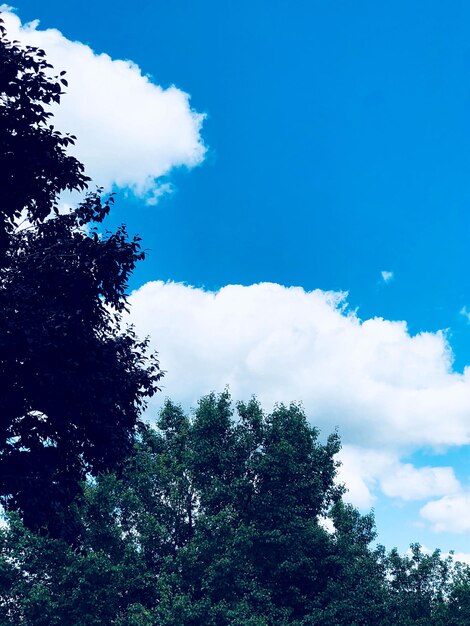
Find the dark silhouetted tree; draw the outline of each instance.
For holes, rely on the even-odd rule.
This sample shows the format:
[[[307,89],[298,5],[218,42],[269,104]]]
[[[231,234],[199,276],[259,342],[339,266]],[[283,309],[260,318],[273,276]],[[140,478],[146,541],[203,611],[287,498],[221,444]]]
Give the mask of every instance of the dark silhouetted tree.
[[[57,205],[59,193],[65,190],[84,190],[89,179],[84,173],[84,166],[76,159],[66,153],[67,146],[74,143],[74,137],[62,134],[53,127],[50,105],[61,101],[62,87],[67,85],[64,72],[55,77],[51,72],[52,66],[48,63],[42,50],[29,46],[24,48],[17,42],[9,42],[3,22],[0,18],[0,193],[0,262],[4,255],[9,243],[8,235],[15,231],[18,219],[24,214],[33,223],[44,220]]]
[[[61,190],[84,190],[88,180],[80,163],[65,152],[73,137],[64,136],[53,129],[48,104],[59,101],[64,77],[53,77],[42,51],[9,42],[0,22],[0,376],[2,391],[0,398],[0,494],[5,508],[19,511],[28,527],[73,540],[77,533],[70,504],[80,492],[80,480],[116,466],[131,452],[144,401],[155,392],[161,374],[155,357],[147,357],[147,342],[138,340],[131,328],[121,329],[121,314],[126,305],[127,281],[137,261],[144,257],[138,237],[129,239],[123,226],[113,233],[98,233],[97,228],[109,211],[112,198],[104,203],[98,193],[88,194],[78,207],[63,215],[57,209]]]

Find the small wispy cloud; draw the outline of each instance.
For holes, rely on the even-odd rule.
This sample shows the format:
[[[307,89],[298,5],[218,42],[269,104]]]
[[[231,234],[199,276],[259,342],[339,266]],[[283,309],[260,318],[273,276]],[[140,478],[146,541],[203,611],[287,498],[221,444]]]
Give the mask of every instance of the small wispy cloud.
[[[460,315],[464,316],[467,322],[470,323],[470,312],[469,308],[465,305],[464,305],[459,312],[460,314]]]
[[[390,282],[394,279],[394,272],[390,271],[382,270],[381,273],[381,277],[384,283],[388,284]]]

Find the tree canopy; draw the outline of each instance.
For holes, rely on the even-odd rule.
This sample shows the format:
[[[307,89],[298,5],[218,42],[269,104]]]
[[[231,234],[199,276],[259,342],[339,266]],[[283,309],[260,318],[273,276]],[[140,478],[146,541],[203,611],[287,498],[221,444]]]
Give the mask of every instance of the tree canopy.
[[[60,212],[60,193],[66,190],[84,191],[88,184],[83,165],[65,151],[75,137],[62,134],[51,125],[50,103],[59,103],[66,81],[62,74],[55,76],[42,51],[10,42],[0,21],[0,377],[3,385],[0,400],[0,497],[5,508],[20,511],[27,526],[74,540],[78,530],[72,523],[70,504],[80,491],[80,483],[86,475],[116,467],[132,448],[134,435],[145,400],[155,392],[161,375],[156,357],[146,357],[147,342],[138,340],[132,328],[121,329],[121,314],[126,305],[127,281],[137,262],[144,257],[138,237],[128,238],[124,225],[113,233],[96,231],[108,213],[113,199],[103,200],[99,190],[86,195],[76,208]]]
[[[179,406],[167,401],[155,426],[142,429],[120,475],[104,473],[86,483],[85,495],[78,505],[83,532],[75,550],[62,540],[40,536],[26,529],[13,514],[9,527],[0,531],[0,620],[2,624],[67,625],[251,626],[424,625],[438,626],[467,624],[470,595],[470,569],[436,553],[427,555],[416,544],[405,557],[374,545],[375,531],[372,515],[363,516],[343,501],[343,490],[336,482],[338,435],[332,434],[323,444],[298,405],[280,406],[267,415],[255,399],[234,408],[227,392],[202,398],[194,415],[188,417]]]
[[[2,148],[0,154],[0,185],[1,193],[0,216],[0,259],[8,248],[9,236],[15,231],[18,219],[25,213],[32,222],[44,221],[50,214],[51,210],[57,210],[59,193],[65,190],[84,190],[90,180],[84,173],[84,166],[75,158],[67,154],[66,148],[76,140],[74,136],[61,134],[52,124],[51,103],[60,103],[63,87],[68,85],[63,72],[55,76],[43,50],[29,46],[25,48],[9,40],[0,16],[0,144]]]

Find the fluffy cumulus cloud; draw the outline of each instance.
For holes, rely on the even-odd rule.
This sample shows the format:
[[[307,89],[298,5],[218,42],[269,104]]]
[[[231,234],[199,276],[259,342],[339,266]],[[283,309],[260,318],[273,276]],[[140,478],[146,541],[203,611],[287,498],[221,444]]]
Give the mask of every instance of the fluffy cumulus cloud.
[[[235,398],[245,398],[256,393],[264,405],[269,406],[278,401],[302,401],[312,422],[327,430],[338,426],[344,440],[353,446],[378,445],[387,450],[405,446],[462,444],[470,442],[470,369],[461,374],[452,371],[452,354],[443,332],[410,335],[405,322],[393,322],[378,318],[363,320],[346,308],[345,294],[316,290],[311,292],[268,283],[249,286],[229,285],[214,293],[182,284],[157,282],[147,283],[131,295],[132,319],[141,334],[149,334],[160,355],[162,365],[167,371],[164,393],[191,407],[200,395],[211,390],[220,390],[229,385]]]
[[[470,440],[470,370],[460,374],[453,371],[451,352],[443,332],[410,335],[405,322],[393,322],[378,318],[363,320],[347,308],[346,294],[317,290],[313,291],[267,283],[248,286],[230,285],[214,292],[182,284],[157,281],[147,283],[131,295],[131,320],[141,335],[150,335],[166,373],[163,392],[151,408],[155,410],[166,394],[187,408],[194,407],[201,394],[221,390],[228,385],[235,399],[246,399],[255,393],[268,410],[276,402],[301,401],[311,421],[326,433],[338,426],[344,446],[340,456],[342,463],[339,479],[349,488],[348,500],[364,509],[371,507],[377,490],[394,499],[406,501],[443,497],[445,502],[461,502],[462,488],[450,467],[416,467],[400,460],[402,455],[420,446],[444,446],[467,444]],[[431,515],[440,500],[424,506],[422,517],[437,527],[440,522]]]
[[[467,491],[459,493],[447,495],[439,499],[429,502],[422,507],[420,513],[422,517],[430,523],[436,532],[449,532],[462,533],[470,531],[470,492]]]
[[[381,277],[383,282],[387,284],[387,283],[391,282],[394,278],[394,273],[391,271],[390,271],[385,270],[381,271]]]
[[[455,475],[452,467],[423,467],[417,468],[409,463],[394,463],[380,476],[381,487],[384,494],[390,497],[399,498],[406,501],[413,500],[420,500],[435,496],[458,492],[461,488],[460,484]]]
[[[191,109],[189,95],[174,86],[165,89],[156,84],[132,61],[113,59],[106,54],[97,54],[86,44],[69,40],[56,29],[41,30],[38,22],[22,24],[19,18],[3,5],[3,17],[10,39],[16,39],[26,45],[36,46],[45,50],[56,71],[66,70],[69,86],[60,106],[54,108],[55,126],[62,131],[74,133],[78,139],[73,152],[85,165],[94,182],[110,191],[113,187],[128,188],[151,204],[170,188],[168,182],[160,183],[159,179],[169,173],[172,168],[182,166],[190,168],[201,163],[204,158],[205,148],[200,134],[204,116]]]
[[[346,498],[356,506],[362,509],[368,509],[373,505],[375,497],[374,493],[378,487],[382,493],[389,497],[403,501],[423,500],[433,497],[459,493],[462,488],[451,467],[415,467],[410,463],[404,463],[400,461],[397,453],[387,452],[359,447],[346,444],[340,452],[340,460],[342,464],[339,471],[339,480],[347,486],[348,490]]]

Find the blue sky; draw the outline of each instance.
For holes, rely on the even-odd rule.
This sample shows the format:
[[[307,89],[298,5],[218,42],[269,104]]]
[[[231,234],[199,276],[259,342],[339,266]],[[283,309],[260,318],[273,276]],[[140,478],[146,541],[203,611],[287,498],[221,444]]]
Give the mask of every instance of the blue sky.
[[[151,149],[166,151],[169,141],[187,143],[145,174],[157,178],[157,187],[143,191],[142,183],[119,171],[119,131],[113,126],[115,169],[107,172],[109,187],[118,190],[118,202],[108,226],[126,222],[131,233],[139,232],[150,255],[133,276],[137,326],[152,334],[168,376],[168,393],[188,403],[217,384],[230,384],[234,394],[257,393],[268,403],[279,399],[270,390],[281,388],[284,400],[302,400],[307,409],[319,405],[318,420],[325,432],[338,425],[346,446],[345,467],[361,475],[369,496],[356,484],[356,504],[375,507],[380,540],[403,549],[412,541],[470,553],[470,524],[456,524],[451,518],[470,518],[467,379],[457,377],[470,362],[470,325],[464,307],[470,308],[470,282],[467,265],[470,236],[470,6],[464,2],[372,2],[240,0],[236,2],[189,1],[124,3],[120,0],[76,3],[18,0],[13,3],[22,22],[40,19],[36,31],[58,29],[66,39],[88,45],[95,53],[132,61],[162,89],[174,86],[192,98],[184,105],[180,91],[174,94],[182,115],[163,143],[149,144],[131,162],[145,164]],[[348,308],[336,313],[326,309],[324,292],[348,292]],[[288,370],[267,382],[260,371],[283,356]],[[136,132],[136,146],[141,140],[140,129],[130,123],[121,146],[124,158]],[[278,290],[229,290],[228,285],[248,286],[265,282],[277,284]],[[154,123],[160,113],[149,104],[140,115],[142,125]],[[192,367],[215,372],[186,384]],[[149,203],[150,195],[167,184],[174,190]],[[170,289],[163,284],[151,290],[151,281],[185,283]],[[217,344],[199,318],[211,319]],[[97,157],[91,171],[99,177],[104,170]],[[134,92],[123,81],[118,88],[130,99]],[[89,101],[101,100],[99,79]],[[88,152],[92,159],[100,150],[99,137]],[[331,376],[322,383],[322,357]],[[118,94],[108,110],[125,106]],[[122,119],[133,120],[132,99]],[[172,384],[171,367],[184,383]],[[199,343],[187,336],[187,328],[199,334]],[[67,67],[72,90],[75,70]],[[362,327],[362,320],[385,319]],[[230,308],[240,308],[236,323]],[[302,287],[302,293],[284,289],[292,286]],[[166,131],[174,123],[165,117]],[[416,482],[415,493],[406,492]]]

